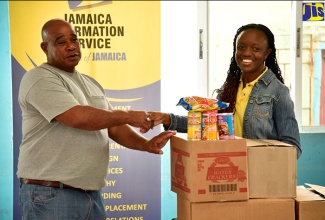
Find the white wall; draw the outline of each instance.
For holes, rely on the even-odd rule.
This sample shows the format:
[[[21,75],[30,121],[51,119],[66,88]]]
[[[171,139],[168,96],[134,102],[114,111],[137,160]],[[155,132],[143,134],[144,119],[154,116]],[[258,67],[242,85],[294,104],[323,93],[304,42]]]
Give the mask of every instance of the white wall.
[[[186,116],[187,112],[183,107],[176,105],[181,97],[195,95],[203,96],[202,89],[202,74],[198,74],[199,63],[198,56],[198,21],[197,17],[198,9],[198,3],[195,1],[161,1],[161,111],[174,113]],[[161,210],[162,216],[161,220],[170,220],[177,217],[176,208],[176,194],[170,191],[170,156],[169,143],[164,147],[164,154],[162,157],[161,179],[162,183],[162,206]]]
[[[162,60],[161,58],[162,94],[162,110],[165,111],[183,114],[188,114],[182,107],[176,105],[179,99],[184,96],[197,95],[201,95],[203,94],[198,94],[200,90],[199,85],[201,75],[198,74],[198,48],[197,7],[198,3],[195,1],[161,1],[161,35],[162,37],[161,42]]]

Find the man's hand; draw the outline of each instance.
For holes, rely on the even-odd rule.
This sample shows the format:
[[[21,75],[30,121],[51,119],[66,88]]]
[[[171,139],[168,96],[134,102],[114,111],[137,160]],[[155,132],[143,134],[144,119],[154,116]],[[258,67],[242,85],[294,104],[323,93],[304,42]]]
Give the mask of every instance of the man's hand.
[[[109,128],[123,125],[127,124],[133,127],[140,128],[144,130],[150,130],[152,122],[149,117],[149,113],[145,111],[128,110],[110,110],[102,109],[90,106],[86,106],[76,105],[59,115],[54,119],[66,125],[71,127],[76,128],[87,130],[97,130]]]
[[[154,137],[150,140],[144,143],[143,150],[144,150],[150,153],[159,154],[163,154],[163,151],[161,150],[170,139],[170,138],[178,132],[174,131],[165,131]]]

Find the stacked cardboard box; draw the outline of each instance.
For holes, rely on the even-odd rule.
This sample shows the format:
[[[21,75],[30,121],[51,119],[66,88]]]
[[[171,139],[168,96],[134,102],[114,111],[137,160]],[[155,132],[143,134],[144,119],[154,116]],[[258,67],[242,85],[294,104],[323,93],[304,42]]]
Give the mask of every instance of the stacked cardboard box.
[[[222,201],[247,200],[248,196],[247,157],[247,152],[246,139],[238,139],[214,141],[197,141],[187,140],[186,136],[182,136],[182,134],[178,134],[171,139],[171,189],[179,195],[193,202]]]
[[[296,220],[324,220],[325,218],[325,187],[320,186],[312,184],[305,184],[309,187],[307,188],[303,186],[297,186],[297,197],[295,198],[296,208]]]
[[[177,196],[177,220],[246,220],[295,220],[294,205],[294,199],[250,199],[246,201],[213,202],[192,202],[180,196]]]
[[[247,139],[248,154],[249,198],[296,198],[296,188],[297,184],[296,167],[297,162],[296,149],[294,146],[275,140],[253,140]]]
[[[186,135],[178,134],[171,139],[171,190],[177,193],[177,209],[178,215],[177,220],[188,220],[245,219],[249,220],[260,219],[295,220],[294,206],[295,202],[293,198],[296,196],[296,152],[295,147],[280,142],[268,140],[250,140],[239,138],[228,140],[206,141],[188,141]]]

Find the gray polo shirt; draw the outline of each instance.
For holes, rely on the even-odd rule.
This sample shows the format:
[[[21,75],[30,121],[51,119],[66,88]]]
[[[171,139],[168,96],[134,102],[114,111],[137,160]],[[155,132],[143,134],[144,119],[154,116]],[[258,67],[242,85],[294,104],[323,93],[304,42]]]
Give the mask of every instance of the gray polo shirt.
[[[89,131],[70,127],[54,120],[56,116],[77,105],[87,105],[105,109],[113,109],[107,99],[104,90],[94,79],[88,76],[77,72],[73,73],[64,72],[47,64],[43,64],[25,73],[21,82],[18,97],[22,112],[22,141],[19,155],[17,177],[51,181],[59,181],[65,184],[78,188],[90,190],[98,190],[104,186],[107,173],[109,153],[109,141],[107,129],[93,131]]]

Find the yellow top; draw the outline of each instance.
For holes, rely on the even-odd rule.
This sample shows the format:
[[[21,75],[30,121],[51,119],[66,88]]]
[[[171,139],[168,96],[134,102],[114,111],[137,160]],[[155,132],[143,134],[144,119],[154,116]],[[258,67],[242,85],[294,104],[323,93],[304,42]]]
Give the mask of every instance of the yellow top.
[[[243,136],[243,119],[247,104],[249,97],[253,87],[258,80],[263,76],[268,69],[268,67],[266,67],[263,73],[257,78],[254,81],[247,83],[245,88],[243,88],[242,74],[241,76],[239,86],[238,88],[236,102],[235,107],[236,111],[234,115],[234,117],[235,135],[241,137]]]

